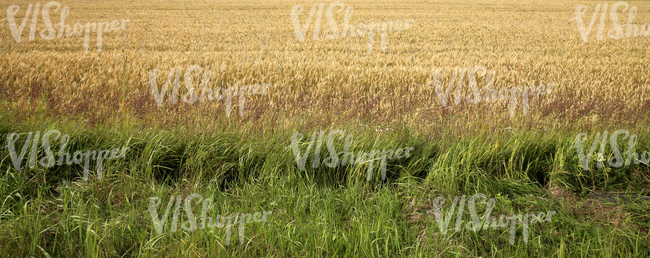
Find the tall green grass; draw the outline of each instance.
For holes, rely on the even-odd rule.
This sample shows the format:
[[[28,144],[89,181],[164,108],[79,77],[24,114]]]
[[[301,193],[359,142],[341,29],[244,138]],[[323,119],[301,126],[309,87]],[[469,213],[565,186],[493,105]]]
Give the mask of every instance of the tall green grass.
[[[360,128],[353,123],[327,128],[305,128],[297,126],[273,132],[223,126],[217,130],[201,130],[179,127],[148,127],[129,122],[91,127],[79,122],[55,122],[45,119],[15,123],[10,116],[2,115],[10,118],[0,123],[0,136],[4,145],[8,133],[55,129],[72,136],[68,151],[106,149],[125,145],[131,147],[125,158],[104,163],[104,179],[82,180],[82,165],[68,165],[15,171],[6,148],[1,151],[0,197],[0,257],[129,257],[134,256],[213,257],[217,256],[252,257],[264,256],[279,257],[351,256],[370,257],[550,257],[645,257],[650,255],[648,202],[638,200],[614,205],[586,198],[596,184],[596,191],[648,193],[647,166],[642,165],[586,172],[580,166],[575,150],[571,148],[576,132],[558,130],[551,134],[545,134],[523,127],[497,132],[485,130],[465,137],[452,137],[448,134],[433,138],[423,134],[413,134],[407,127],[383,132]],[[381,181],[377,160],[373,180],[366,181],[367,165],[353,165],[299,169],[289,146],[291,135],[296,131],[308,136],[314,131],[338,129],[354,135],[354,143],[350,150],[356,152],[412,146],[416,149],[409,158],[388,161],[386,181]],[[551,222],[531,225],[528,244],[521,241],[522,227],[518,225],[514,246],[508,243],[509,229],[472,232],[464,228],[470,217],[466,208],[463,219],[463,230],[442,235],[430,210],[435,197],[470,196],[480,192],[497,199],[493,215],[557,211]],[[157,214],[163,214],[168,199],[179,194],[184,198],[194,192],[215,200],[209,215],[273,211],[267,222],[246,224],[244,244],[238,242],[238,224],[234,228],[229,246],[225,244],[226,227],[185,232],[179,227],[186,218],[181,208],[178,232],[170,232],[171,214],[167,220],[165,233],[157,235],[148,211],[150,197],[162,198]],[[639,133],[638,150],[650,145],[649,138]],[[324,146],[321,150],[321,160],[329,155]],[[336,141],[336,150],[343,150],[343,141]],[[193,208],[196,217],[201,211],[196,204]],[[311,165],[313,150],[306,163]],[[23,136],[16,145],[22,147]],[[52,144],[56,153],[59,144]]]

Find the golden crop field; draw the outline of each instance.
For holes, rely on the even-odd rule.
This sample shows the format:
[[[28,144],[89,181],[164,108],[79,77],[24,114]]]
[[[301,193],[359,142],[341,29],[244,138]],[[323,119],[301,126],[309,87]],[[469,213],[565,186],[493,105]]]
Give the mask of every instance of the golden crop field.
[[[353,256],[366,257],[425,256],[533,256],[588,256],[597,257],[649,255],[648,201],[606,206],[588,195],[628,192],[649,195],[648,165],[583,170],[571,147],[576,134],[626,129],[639,137],[638,153],[650,146],[647,114],[650,110],[650,25],[650,2],[644,1],[516,1],[397,1],[200,0],[66,1],[50,2],[0,0],[1,37],[0,78],[2,134],[59,128],[84,139],[74,143],[80,149],[103,149],[102,144],[133,144],[123,163],[107,164],[107,177],[101,181],[79,181],[80,167],[42,168],[15,171],[8,150],[2,152],[3,183],[21,173],[26,184],[52,194],[15,198],[21,188],[8,183],[0,191],[0,198],[15,200],[0,210],[0,235],[9,236],[1,241],[0,256],[160,256]],[[156,243],[147,209],[148,197],[196,193],[232,194],[242,207],[272,206],[275,226],[252,227],[250,244],[205,244],[214,240],[170,235]],[[551,199],[560,219],[535,233],[536,239],[513,247],[503,235],[440,235],[433,215],[426,212],[435,196],[479,193],[502,197]],[[386,188],[367,190],[375,184],[351,183],[356,176],[365,180],[365,168],[297,170],[289,145],[291,134],[329,131],[346,128],[363,142],[354,148],[388,149],[382,146],[416,146],[412,158],[390,163]],[[395,237],[374,234],[391,234],[390,225],[359,229],[359,233],[351,233],[348,219],[319,223],[313,218],[296,214],[302,198],[320,200],[326,209],[321,216],[338,216],[340,209],[359,209],[359,216],[372,217],[373,210],[351,200],[329,203],[343,184],[347,195],[357,194],[378,202],[396,202]],[[87,213],[93,204],[77,204],[71,214],[105,226],[80,223],[77,229],[60,224],[72,215],[61,208],[66,191],[77,202],[103,203],[98,196],[113,200],[124,215]],[[55,217],[42,221],[21,208],[32,198]],[[577,219],[604,231],[571,235]],[[635,6],[639,36],[628,36],[629,11]],[[343,36],[345,19],[352,26],[366,29],[365,35]],[[138,228],[139,233],[110,235],[122,229],[119,223]],[[375,23],[402,29],[376,29],[370,39],[368,25]],[[343,179],[313,179],[333,171],[344,174]],[[69,7],[65,23],[71,32],[58,29],[64,7]],[[83,25],[105,22],[101,36]],[[225,88],[252,86],[244,97]],[[167,82],[169,87],[158,105],[156,92]],[[48,32],[44,7],[48,2],[52,31]],[[445,105],[436,86],[450,90]],[[612,13],[617,14],[623,31],[617,33]],[[173,87],[178,87],[177,104],[170,104]],[[299,235],[322,234],[311,238],[293,238],[291,229]],[[322,197],[308,189],[313,186],[325,189]],[[587,8],[579,20],[575,16],[580,4]],[[216,95],[201,96],[206,84]],[[606,13],[593,13],[607,2]],[[75,181],[78,188],[58,188]],[[481,245],[488,240],[488,248],[462,246]],[[521,95],[526,88],[537,94]],[[35,229],[25,224],[40,221]],[[246,204],[246,198],[260,198]]]
[[[120,115],[143,115],[156,113],[149,87],[149,71],[156,68],[166,72],[175,67],[201,66],[212,71],[212,81],[225,85],[270,82],[275,86],[268,96],[251,100],[246,119],[261,120],[278,114],[285,119],[316,116],[324,123],[357,119],[385,124],[408,123],[424,131],[448,121],[448,115],[461,117],[464,122],[498,121],[507,113],[505,105],[452,105],[448,112],[441,109],[430,81],[434,70],[482,65],[496,72],[494,88],[526,84],[555,83],[559,85],[552,95],[534,99],[526,121],[564,121],[594,123],[605,121],[635,120],[633,113],[646,109],[648,95],[647,37],[595,40],[596,28],[589,44],[582,41],[575,22],[570,21],[579,2],[540,2],[524,1],[516,3],[486,1],[448,2],[344,2],[354,8],[350,23],[414,19],[408,30],[391,33],[386,53],[380,51],[378,35],[372,54],[367,54],[366,39],[358,37],[312,40],[313,28],[308,29],[306,42],[298,42],[290,18],[291,7],[296,4],[304,5],[303,24],[313,2],[270,1],[262,2],[234,1],[223,2],[110,1],[105,3],[61,2],[71,8],[66,24],[131,19],[124,30],[104,33],[102,52],[95,50],[96,39],[91,37],[89,53],[83,53],[83,37],[64,37],[46,40],[36,36],[34,41],[27,41],[28,25],[23,34],[23,43],[14,42],[7,24],[3,35],[2,80],[4,97],[12,103],[14,110],[23,113],[42,105],[53,113],[65,116],[80,115],[98,122]],[[181,105],[176,112],[166,110],[166,114],[184,113],[225,115],[218,105]],[[635,22],[650,22],[650,7],[644,2],[630,2],[639,7]],[[11,4],[21,6],[16,18],[21,19],[30,1],[2,3],[3,11]],[[161,122],[171,115],[159,115],[144,120]],[[585,16],[586,21],[594,9],[593,4]],[[45,103],[36,101],[45,93]]]

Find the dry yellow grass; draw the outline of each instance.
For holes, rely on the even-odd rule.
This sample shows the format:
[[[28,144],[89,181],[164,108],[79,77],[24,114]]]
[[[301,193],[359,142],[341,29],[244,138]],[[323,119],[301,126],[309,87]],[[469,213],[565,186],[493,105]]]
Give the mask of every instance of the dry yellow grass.
[[[512,87],[524,84],[558,83],[552,95],[532,98],[528,116],[523,117],[520,100],[517,107],[518,121],[567,127],[576,121],[588,124],[634,122],[636,113],[648,111],[650,37],[595,40],[596,24],[588,44],[582,41],[575,22],[570,20],[580,2],[548,1],[467,1],[405,2],[392,0],[379,2],[347,1],[343,3],[354,8],[351,23],[415,19],[409,30],[390,33],[387,52],[381,52],[377,34],[373,52],[367,55],[366,37],[311,40],[312,25],[308,30],[305,42],[299,42],[290,19],[291,7],[297,3],[305,8],[300,18],[303,23],[314,1],[153,1],[59,2],[71,8],[66,24],[106,21],[129,18],[126,30],[104,33],[102,52],[95,50],[96,40],[91,36],[89,53],[83,53],[83,37],[66,37],[44,40],[37,35],[35,41],[28,41],[29,23],[24,30],[21,44],[13,41],[8,24],[3,20],[0,72],[3,106],[17,115],[28,114],[40,106],[50,114],[62,117],[82,117],[94,124],[131,117],[139,118],[146,123],[187,123],[187,117],[206,122],[225,117],[223,101],[156,107],[148,83],[150,69],[168,71],[172,68],[198,65],[213,72],[212,85],[271,83],[275,86],[266,96],[257,96],[247,99],[245,117],[229,117],[237,124],[254,124],[281,128],[303,121],[326,125],[356,120],[386,125],[407,123],[416,131],[431,132],[444,127],[487,128],[507,127],[500,123],[511,121],[506,102],[452,105],[442,110],[430,81],[432,72],[438,68],[451,72],[454,68],[482,65],[497,73],[493,88]],[[627,2],[639,9],[634,23],[650,22],[650,4],[645,2]],[[15,20],[21,21],[30,1],[3,1],[0,5],[3,15],[11,4],[21,6]],[[597,2],[589,2],[585,20],[590,18]],[[619,19],[625,22],[628,14],[619,12]],[[340,12],[336,19],[341,27],[343,16]],[[36,30],[44,28],[40,16]],[[608,19],[605,31],[612,27]],[[58,22],[58,12],[51,19]],[[327,20],[323,15],[323,29]]]

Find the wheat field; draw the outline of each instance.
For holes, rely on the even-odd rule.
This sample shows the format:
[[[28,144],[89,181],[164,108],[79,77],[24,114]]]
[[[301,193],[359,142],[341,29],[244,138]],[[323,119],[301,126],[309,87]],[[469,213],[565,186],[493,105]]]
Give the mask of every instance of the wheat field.
[[[573,144],[578,133],[587,133],[586,153],[597,133],[622,129],[637,135],[636,153],[650,149],[650,134],[647,116],[650,109],[650,35],[645,37],[643,23],[650,23],[650,3],[642,1],[616,2],[594,1],[400,1],[394,0],[329,2],[273,0],[262,1],[200,0],[66,1],[50,2],[0,0],[1,21],[0,68],[1,137],[8,137],[0,165],[0,256],[5,257],[169,257],[339,257],[622,257],[650,257],[649,188],[648,164],[628,162],[623,168],[606,165],[617,152],[604,138],[587,169]],[[433,211],[437,198],[479,194],[496,199],[495,214],[557,211],[552,221],[532,226],[527,241],[522,240],[523,228],[516,228],[515,243],[509,241],[507,229],[449,231],[443,235]],[[354,136],[354,152],[414,146],[410,157],[387,161],[387,179],[366,180],[367,164],[314,168],[309,153],[307,170],[299,170],[291,138],[298,131],[305,136],[299,147],[304,149],[312,133],[340,129]],[[17,169],[8,146],[12,134],[54,130],[70,135],[70,152],[130,147],[124,158],[104,163],[103,179],[82,180],[83,165],[29,166],[30,152],[24,155],[23,169]],[[195,193],[214,198],[215,215],[273,211],[266,222],[235,229],[183,230],[181,224],[192,219],[181,210],[177,232],[168,218],[162,234],[158,234],[149,198],[159,197],[158,216],[179,195],[185,197]],[[342,37],[346,8],[350,9],[349,25],[412,20],[407,28],[389,31],[382,42],[382,30],[375,30],[370,52],[368,34]],[[612,9],[615,4],[620,24],[627,24],[629,10],[636,6],[633,22],[641,28],[639,36],[614,38]],[[48,2],[51,24],[59,24],[64,5],[70,8],[64,24],[71,26],[71,33],[55,30],[51,40],[42,36],[48,33],[42,12]],[[107,22],[100,40],[97,30],[74,35],[75,25]],[[581,4],[587,8],[581,19],[586,27],[594,20],[586,43],[575,15]],[[297,23],[305,28],[303,41],[292,17],[292,9],[302,6]],[[167,79],[169,87],[158,106],[152,82],[161,90]],[[329,20],[335,20],[340,36],[327,38]],[[247,94],[229,89],[267,84],[260,92],[250,87]],[[435,86],[450,90],[445,106]],[[639,197],[613,201],[607,198],[619,194]],[[509,94],[502,98],[490,94],[486,87]],[[616,139],[624,152],[628,146],[626,137]],[[173,87],[178,87],[177,104],[171,104]],[[473,83],[468,74],[484,68]],[[202,85],[216,92],[202,97]],[[607,2],[607,12],[591,16]],[[527,86],[539,93],[524,97]],[[16,143],[18,153],[26,140],[21,137]],[[313,20],[307,25],[309,13],[314,5]],[[328,156],[324,140],[320,156]],[[343,150],[343,135],[335,144]],[[327,17],[330,6],[334,7],[334,17]],[[58,140],[52,140],[53,149],[59,150]],[[36,150],[36,158],[48,153]],[[481,101],[468,100],[478,94]],[[598,36],[602,20],[604,32]]]

